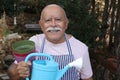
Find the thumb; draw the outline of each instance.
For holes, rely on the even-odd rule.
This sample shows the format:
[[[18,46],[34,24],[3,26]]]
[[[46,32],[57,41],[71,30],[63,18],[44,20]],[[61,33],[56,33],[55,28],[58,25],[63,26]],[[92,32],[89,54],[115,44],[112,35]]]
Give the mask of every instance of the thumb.
[[[31,66],[32,65],[31,61],[29,61],[27,62],[28,66]]]

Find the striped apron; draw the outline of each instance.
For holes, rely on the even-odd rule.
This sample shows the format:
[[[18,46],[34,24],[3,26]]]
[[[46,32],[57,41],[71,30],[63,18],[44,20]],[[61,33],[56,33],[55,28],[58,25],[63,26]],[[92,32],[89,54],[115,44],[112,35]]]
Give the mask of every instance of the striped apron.
[[[64,67],[65,66],[69,63],[73,61],[74,60],[74,56],[72,54],[72,50],[68,39],[65,33],[66,42],[69,54],[67,55],[52,55],[55,61],[59,63],[60,67],[59,65],[59,69],[63,69]],[[66,72],[61,79],[62,80],[79,80],[79,75],[77,69],[74,68],[76,67],[71,67],[73,68],[69,68]],[[46,39],[44,37],[43,42],[41,46],[41,51],[39,52],[43,53],[44,52],[44,48],[45,42]]]

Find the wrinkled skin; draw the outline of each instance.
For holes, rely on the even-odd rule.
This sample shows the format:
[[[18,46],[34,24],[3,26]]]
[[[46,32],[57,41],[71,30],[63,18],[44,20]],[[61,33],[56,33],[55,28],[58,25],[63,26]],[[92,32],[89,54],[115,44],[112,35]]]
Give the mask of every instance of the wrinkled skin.
[[[41,14],[41,18],[39,22],[40,25],[42,30],[45,35],[47,39],[48,40],[52,42],[53,43],[57,43],[55,44],[60,43],[65,41],[65,39],[64,35],[66,30],[68,26],[68,20],[63,9],[61,7],[53,5],[54,6],[50,6],[45,8],[44,9]],[[56,30],[46,31],[47,27],[48,29],[49,27],[56,28],[56,27],[62,29],[60,30]]]
[[[25,77],[23,78],[28,77],[29,77],[30,73],[30,68],[29,67],[31,66],[31,62],[28,62],[27,64],[23,61],[22,61],[18,63],[17,68],[18,73],[20,77]]]
[[[17,64],[13,63],[9,68],[8,70],[8,74],[10,78],[10,80],[19,80],[20,78],[24,78],[29,77],[30,73],[30,70],[31,62],[26,63],[23,61],[22,61]]]

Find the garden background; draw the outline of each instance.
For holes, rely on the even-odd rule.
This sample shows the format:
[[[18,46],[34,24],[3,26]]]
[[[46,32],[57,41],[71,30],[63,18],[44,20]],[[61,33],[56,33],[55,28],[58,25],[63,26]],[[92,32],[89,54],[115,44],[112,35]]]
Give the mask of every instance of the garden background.
[[[66,33],[69,33],[73,35],[78,39],[85,43],[89,48],[90,56],[91,61],[94,74],[93,76],[94,80],[120,80],[120,0],[0,0],[0,73],[0,77],[4,77],[1,74],[6,73],[7,69],[9,66],[14,60],[13,54],[11,48],[11,44],[16,41],[26,39],[35,34],[41,33],[41,30],[37,28],[34,30],[30,30],[25,27],[26,24],[38,24],[39,16],[40,18],[40,13],[44,6],[48,4],[53,3],[61,5],[65,10],[70,22],[69,24],[69,28]],[[0,80],[2,80],[2,78],[0,78]]]

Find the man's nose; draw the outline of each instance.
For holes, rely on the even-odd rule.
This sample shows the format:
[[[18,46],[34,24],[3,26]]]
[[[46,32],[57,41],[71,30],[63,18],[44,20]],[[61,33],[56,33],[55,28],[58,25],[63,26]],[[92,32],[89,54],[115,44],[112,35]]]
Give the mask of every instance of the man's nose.
[[[52,25],[53,27],[56,26],[56,23],[54,19],[52,21]]]

